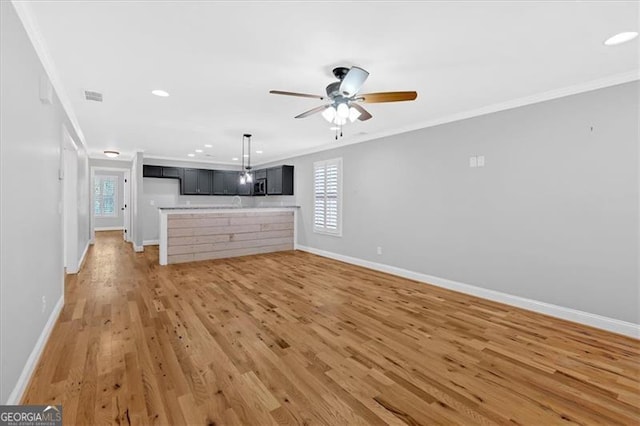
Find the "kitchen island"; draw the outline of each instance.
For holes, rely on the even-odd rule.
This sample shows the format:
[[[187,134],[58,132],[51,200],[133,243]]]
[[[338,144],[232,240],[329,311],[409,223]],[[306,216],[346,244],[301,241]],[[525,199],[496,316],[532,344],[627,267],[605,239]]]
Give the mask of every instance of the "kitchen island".
[[[159,207],[160,220],[159,261],[160,265],[224,258],[288,250],[293,250],[295,246],[295,230],[297,207],[258,207],[254,208],[222,207],[209,206],[205,207],[180,206],[180,207]]]

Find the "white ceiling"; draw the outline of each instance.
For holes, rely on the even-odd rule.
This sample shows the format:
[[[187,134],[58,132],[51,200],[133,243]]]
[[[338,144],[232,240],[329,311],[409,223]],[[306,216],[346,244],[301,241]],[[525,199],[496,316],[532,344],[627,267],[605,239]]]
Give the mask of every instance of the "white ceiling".
[[[639,2],[602,2],[471,2],[399,3],[331,2],[327,3],[185,2],[31,2],[31,16],[84,133],[89,150],[94,155],[113,148],[127,156],[140,149],[148,156],[184,159],[197,148],[206,150],[193,160],[226,163],[239,156],[242,133],[252,132],[254,148],[265,152],[253,157],[254,162],[262,163],[306,151],[359,141],[416,127],[433,120],[498,103],[638,70],[638,41],[607,48],[602,42],[616,32],[638,30]],[[321,104],[319,100],[269,95],[270,89],[323,94],[325,86],[333,80],[332,67],[358,65],[372,73],[361,92],[418,90],[416,102],[367,105],[374,119],[345,126],[345,137],[337,142],[321,115],[295,120],[293,116]],[[104,93],[104,103],[87,102],[83,97],[84,88]],[[154,89],[167,90],[172,96],[162,99],[149,93]]]

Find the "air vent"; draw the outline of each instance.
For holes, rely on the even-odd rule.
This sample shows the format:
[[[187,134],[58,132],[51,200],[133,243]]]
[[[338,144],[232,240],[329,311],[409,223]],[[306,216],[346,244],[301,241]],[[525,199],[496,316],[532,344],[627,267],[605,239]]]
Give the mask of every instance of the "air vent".
[[[103,97],[102,93],[101,93],[94,91],[85,90],[84,92],[86,100],[91,101],[101,102],[103,101]]]

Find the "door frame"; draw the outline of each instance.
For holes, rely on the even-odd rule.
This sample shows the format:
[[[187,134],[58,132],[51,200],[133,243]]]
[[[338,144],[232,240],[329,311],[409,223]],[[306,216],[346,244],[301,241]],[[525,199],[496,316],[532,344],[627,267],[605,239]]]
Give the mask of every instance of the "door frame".
[[[95,244],[95,230],[94,201],[94,186],[95,172],[97,171],[124,172],[124,178],[121,204],[119,208],[124,208],[123,239],[127,242],[132,242],[131,229],[131,174],[131,169],[127,168],[91,166],[90,177],[90,218],[91,228],[90,232],[91,238],[91,244]]]

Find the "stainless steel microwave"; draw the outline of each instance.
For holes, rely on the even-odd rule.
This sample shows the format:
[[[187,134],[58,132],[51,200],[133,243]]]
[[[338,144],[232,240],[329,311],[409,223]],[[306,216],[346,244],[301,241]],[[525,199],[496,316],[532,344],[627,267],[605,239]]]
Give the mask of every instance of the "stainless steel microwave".
[[[266,181],[265,177],[260,179],[256,179],[255,183],[254,184],[254,190],[253,195],[266,195]]]

